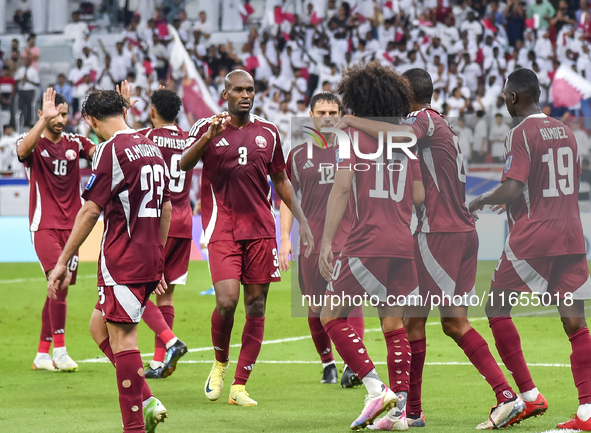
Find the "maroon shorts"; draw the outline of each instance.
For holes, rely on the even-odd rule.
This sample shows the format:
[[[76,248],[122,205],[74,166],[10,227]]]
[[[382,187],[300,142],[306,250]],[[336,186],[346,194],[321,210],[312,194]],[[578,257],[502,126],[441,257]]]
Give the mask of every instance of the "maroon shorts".
[[[405,305],[409,302],[405,298],[418,288],[417,274],[414,259],[374,257],[364,258],[340,256],[333,261],[333,269],[332,280],[327,286],[325,294],[342,297],[346,295],[352,298],[356,296],[366,297],[368,304],[386,303],[390,306],[397,305]]]
[[[301,294],[304,296],[321,296],[325,294],[326,288],[328,283],[320,273],[318,261],[319,255],[317,254],[313,254],[306,258],[302,255],[298,255],[298,278]]]
[[[237,241],[217,241],[209,243],[208,247],[210,271],[213,283],[228,279],[236,279],[245,284],[263,284],[280,281],[277,244],[274,238]]]
[[[460,305],[469,306],[469,296],[475,293],[475,282],[477,270],[477,255],[479,242],[476,230],[474,230],[469,232],[459,233],[419,233],[415,235],[414,240],[415,259],[419,283],[419,292],[424,304],[429,304],[433,296],[439,297],[441,305],[451,305],[451,300],[456,307]]]
[[[40,262],[42,269],[46,273],[54,268],[70,235],[71,230],[47,229],[31,232],[32,241]],[[70,285],[74,285],[76,281],[79,257],[78,256],[78,250],[67,265],[72,274]]]
[[[192,239],[168,237],[165,248],[165,269],[164,274],[167,284],[178,284],[185,285],[187,281],[189,261],[190,259]]]
[[[158,281],[147,283],[108,286],[99,286],[98,289],[99,300],[94,308],[102,312],[104,322],[127,323],[138,323],[141,319],[147,301],[150,295],[158,285]]]
[[[583,254],[545,257],[541,257],[523,260],[509,260],[504,251],[493,273],[491,286],[495,288],[515,291],[532,292],[540,294],[547,292],[552,295],[557,294],[559,298],[564,298],[565,293],[572,293],[575,300],[584,300],[591,299],[591,281],[586,256]]]

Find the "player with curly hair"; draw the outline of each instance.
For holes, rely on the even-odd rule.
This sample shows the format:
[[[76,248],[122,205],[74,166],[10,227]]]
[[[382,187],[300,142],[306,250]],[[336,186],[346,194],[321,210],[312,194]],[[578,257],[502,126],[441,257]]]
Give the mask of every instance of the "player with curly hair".
[[[404,305],[395,299],[404,299],[418,288],[410,226],[413,204],[420,205],[424,194],[416,157],[396,149],[386,149],[382,142],[354,128],[349,128],[344,131],[359,144],[348,158],[337,149],[337,171],[328,202],[319,263],[320,272],[328,282],[326,293],[331,301],[322,307],[321,320],[325,330],[349,368],[360,377],[368,392],[363,411],[351,425],[354,430],[371,425],[376,417],[387,410],[392,423],[392,430],[408,430],[405,410],[410,378],[411,351],[403,323]],[[365,65],[355,65],[347,69],[337,90],[342,96],[343,104],[356,115],[382,118],[388,122],[397,123],[408,113],[412,98],[412,93],[405,79],[395,71],[375,61]],[[387,347],[387,360],[390,388],[384,384],[375,369],[361,338],[346,320],[355,305],[354,298],[370,297],[371,305],[377,307]],[[332,243],[353,191],[353,223],[341,254],[333,260]]]

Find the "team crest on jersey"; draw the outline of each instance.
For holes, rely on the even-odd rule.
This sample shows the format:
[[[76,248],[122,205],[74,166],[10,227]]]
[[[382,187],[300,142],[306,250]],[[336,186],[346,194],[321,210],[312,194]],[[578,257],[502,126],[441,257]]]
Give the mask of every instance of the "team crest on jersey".
[[[94,183],[96,178],[96,174],[92,174],[89,179],[85,187],[85,190],[90,190],[92,187]]]
[[[68,161],[73,161],[76,159],[77,155],[76,151],[72,150],[74,149],[69,149],[65,152],[65,156]]]
[[[255,142],[260,148],[264,148],[267,146],[267,142],[265,138],[264,137],[259,135],[260,136],[256,136],[255,141]]]
[[[415,123],[415,122],[417,118],[415,117],[406,117],[408,118],[404,119],[403,123],[406,124],[411,124]]]
[[[504,173],[506,173],[510,170],[512,161],[513,155],[511,155],[507,158],[504,169]]]

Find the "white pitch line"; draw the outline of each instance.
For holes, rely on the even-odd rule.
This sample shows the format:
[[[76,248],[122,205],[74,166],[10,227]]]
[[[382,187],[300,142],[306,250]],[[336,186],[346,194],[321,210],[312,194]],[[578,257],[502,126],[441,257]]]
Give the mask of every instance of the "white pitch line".
[[[40,277],[38,278],[26,278],[20,279],[4,280],[0,280],[0,284],[10,284],[28,282],[36,282],[47,281],[47,279],[45,278]],[[79,275],[78,274],[77,279],[82,279],[97,278],[97,277],[96,273],[92,275]]]
[[[311,339],[311,335],[303,335],[305,336],[292,337],[281,339],[263,341],[262,345],[283,343],[308,339]],[[96,357],[98,358],[93,358],[77,361],[79,363],[102,363],[111,362],[105,357]],[[189,354],[190,353],[213,350],[213,346],[209,346],[205,347],[201,347],[188,349]],[[548,313],[548,311],[544,311],[540,312],[534,312],[514,315],[513,317],[519,317],[544,314]],[[489,320],[485,317],[478,317],[469,319],[471,322]],[[426,326],[435,326],[440,325],[440,322],[436,321],[426,322]],[[366,332],[381,332],[382,328],[372,328],[364,330]],[[153,353],[145,353],[140,355],[143,357],[150,357],[154,355]],[[233,344],[228,347],[232,348],[241,347],[241,344]],[[465,365],[471,365],[469,362]]]
[[[320,364],[320,361],[290,360],[257,360],[256,363],[265,364]],[[430,366],[470,366],[473,364],[469,362],[456,362],[453,361],[449,362],[426,362],[425,365]],[[536,363],[528,363],[528,367],[555,367],[570,368],[570,364],[558,364]],[[179,360],[178,363],[187,364],[211,364],[212,360]],[[97,358],[91,361],[93,362],[100,363],[107,363],[109,362],[107,358]],[[387,365],[387,362],[383,361],[378,361],[373,363],[376,365]],[[503,365],[502,363],[498,363],[498,365]],[[84,360],[79,362],[85,362]]]

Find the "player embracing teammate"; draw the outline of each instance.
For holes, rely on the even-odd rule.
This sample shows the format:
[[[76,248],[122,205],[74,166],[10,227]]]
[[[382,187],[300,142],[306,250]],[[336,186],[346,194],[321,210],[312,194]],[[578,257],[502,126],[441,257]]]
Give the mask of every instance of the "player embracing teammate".
[[[412,90],[411,112],[402,125],[393,125],[356,117],[346,116],[336,127],[354,126],[377,138],[380,131],[396,131],[414,135],[417,139],[423,183],[425,187],[425,202],[417,211],[419,223],[414,236],[414,252],[419,282],[419,292],[423,300],[422,305],[407,307],[405,313],[405,323],[412,351],[407,416],[410,426],[425,426],[425,421],[421,406],[421,391],[422,375],[426,352],[425,324],[431,308],[428,295],[448,296],[440,308],[442,329],[455,341],[493,389],[498,403],[491,411],[488,420],[478,425],[477,429],[499,428],[515,421],[526,406],[521,398],[514,393],[492,355],[485,340],[470,324],[467,318],[468,296],[475,292],[478,240],[473,219],[465,205],[465,172],[457,135],[441,115],[430,107],[433,90],[431,77],[424,69],[407,70],[403,75],[407,80]],[[376,423],[377,429],[389,429],[390,421],[385,417]],[[448,302],[458,295],[463,302]]]
[[[314,239],[321,240],[325,221],[328,198],[334,182],[335,162],[334,133],[325,133],[322,137],[324,148],[311,137],[304,143],[291,149],[287,158],[287,172],[297,197],[301,195],[301,207],[310,225]],[[317,302],[310,302],[308,320],[313,342],[323,364],[323,372],[321,383],[328,384],[337,383],[338,376],[330,339],[323,326],[319,317],[322,306],[318,299],[322,299],[325,293],[327,283],[320,273],[318,267],[318,255],[320,246],[318,242],[311,256],[307,258],[300,249],[298,260],[298,280],[302,296],[309,296]],[[316,130],[333,127],[341,117],[341,102],[336,94],[329,92],[322,92],[313,96],[310,102],[310,116]],[[292,218],[284,203],[281,204],[281,245],[279,255],[280,270],[285,271],[289,269],[288,255],[291,251],[290,233]],[[352,222],[348,211],[341,223],[333,244],[333,252],[339,254],[346,239]],[[354,309],[347,319],[362,340],[364,335],[364,322],[362,305]],[[359,378],[346,365],[341,380],[341,387],[348,388],[361,385]],[[312,144],[312,158],[308,159],[308,148]]]
[[[344,361],[362,381],[368,392],[362,412],[350,426],[355,430],[371,425],[376,417],[387,410],[391,429],[408,430],[405,411],[409,382],[411,356],[410,347],[403,324],[404,306],[391,300],[404,298],[417,288],[418,284],[413,254],[412,235],[410,228],[415,185],[423,192],[418,165],[408,150],[395,149],[390,153],[374,138],[353,128],[348,128],[344,131],[349,137],[358,136],[358,149],[345,158],[340,147],[337,151],[335,181],[329,197],[319,261],[320,272],[329,283],[326,292],[332,301],[322,307],[321,320],[326,332]],[[344,106],[359,116],[384,117],[398,121],[410,110],[411,92],[405,79],[393,70],[375,61],[365,65],[355,65],[347,69],[338,88]],[[382,382],[359,335],[346,319],[356,305],[346,300],[365,295],[378,299],[377,308],[386,342],[389,387]],[[333,259],[333,240],[348,206],[353,194],[353,223],[341,254]],[[378,155],[372,158],[359,156],[358,153]],[[337,140],[337,145],[347,145]]]
[[[556,305],[565,331],[571,343],[571,368],[579,399],[579,407],[573,419],[557,425],[561,429],[591,431],[591,336],[585,320],[584,300],[591,299],[591,285],[578,203],[578,180],[581,174],[580,159],[574,134],[566,124],[542,114],[539,104],[540,90],[537,75],[529,69],[519,69],[510,74],[503,90],[508,110],[512,117],[521,119],[521,123],[510,131],[505,142],[505,167],[499,187],[476,198],[470,204],[470,211],[474,212],[486,205],[507,205],[509,232],[503,252],[492,277],[491,291],[486,310],[498,351],[504,364],[512,373],[526,404],[523,418],[544,413],[548,404],[533,382],[522,352],[520,337],[510,315],[512,305],[506,301],[511,293],[532,292],[541,295],[549,294]]]
[[[212,341],[215,352],[215,361],[204,388],[207,398],[214,401],[220,397],[229,360],[229,348],[235,310],[239,300],[241,282],[244,288],[246,320],[242,335],[242,345],[228,402],[233,405],[256,406],[257,402],[246,393],[245,386],[260,351],[264,333],[265,311],[270,282],[281,281],[275,233],[275,221],[270,200],[270,186],[266,178],[269,174],[278,194],[300,223],[300,232],[309,257],[315,243],[297,200],[291,201],[291,185],[286,174],[279,133],[275,125],[251,113],[255,92],[254,79],[244,70],[235,70],[226,75],[223,96],[228,102],[228,112],[198,121],[192,128],[180,166],[184,170],[192,169],[199,160],[203,160],[202,195],[202,216],[208,245],[211,275],[216,297],[216,306],[212,315]]]

